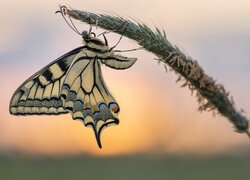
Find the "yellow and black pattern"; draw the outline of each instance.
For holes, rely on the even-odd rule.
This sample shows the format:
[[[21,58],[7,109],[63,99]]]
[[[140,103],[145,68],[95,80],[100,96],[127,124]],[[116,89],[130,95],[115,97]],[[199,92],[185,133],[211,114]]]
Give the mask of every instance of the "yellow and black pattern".
[[[63,83],[66,76],[66,73],[76,55],[82,50],[82,47],[78,47],[80,48],[75,49],[61,57],[44,68],[32,76],[27,80],[17,89],[12,98],[10,105],[10,113],[15,115],[38,114],[55,114],[68,113],[63,107],[62,101],[60,98],[60,94]]]
[[[100,66],[103,64],[115,69],[126,69],[132,66],[135,62],[137,58],[129,58],[116,54],[109,50],[108,46],[103,42],[97,38],[88,36],[85,40],[85,46],[77,48],[64,55],[48,65],[25,81],[15,92],[10,103],[10,113],[16,115],[49,114],[47,115],[56,114],[71,113],[73,119],[84,121],[85,126],[90,126],[93,128],[99,147],[101,147],[100,135],[104,127],[119,123],[118,114],[120,109],[119,106],[106,87],[102,75]]]

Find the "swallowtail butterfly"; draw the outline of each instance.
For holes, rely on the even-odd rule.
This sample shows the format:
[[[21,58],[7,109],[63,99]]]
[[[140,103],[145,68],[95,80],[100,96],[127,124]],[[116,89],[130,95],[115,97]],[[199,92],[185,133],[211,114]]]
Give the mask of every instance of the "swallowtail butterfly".
[[[102,76],[101,67],[101,63],[111,68],[119,70],[126,69],[132,66],[135,62],[137,58],[130,58],[122,56],[114,52],[108,45],[106,38],[104,35],[105,42],[98,38],[92,33],[85,31],[81,33],[84,43],[84,45],[73,50],[60,57],[46,66],[26,80],[14,93],[10,103],[9,112],[14,115],[40,115],[44,114],[49,115],[56,115],[60,114],[71,113],[73,119],[82,120],[86,126],[89,126],[93,128],[98,145],[101,149],[100,135],[104,127],[119,123],[118,114],[120,109],[117,103],[110,93],[105,84]]]

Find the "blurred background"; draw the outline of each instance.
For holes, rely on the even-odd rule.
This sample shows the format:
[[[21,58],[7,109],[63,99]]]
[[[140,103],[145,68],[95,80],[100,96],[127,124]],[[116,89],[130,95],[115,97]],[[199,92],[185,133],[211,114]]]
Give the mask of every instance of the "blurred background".
[[[163,179],[167,178],[178,179],[211,179],[215,178],[226,179],[241,179],[250,177],[250,143],[246,135],[235,133],[233,127],[225,117],[215,116],[208,112],[198,113],[198,104],[187,88],[180,88],[181,84],[175,83],[177,76],[172,72],[166,73],[163,66],[158,64],[154,55],[144,51],[124,52],[125,56],[138,58],[136,64],[128,70],[118,71],[102,66],[103,76],[108,87],[119,104],[121,109],[119,116],[120,124],[106,129],[102,134],[103,149],[98,149],[92,129],[84,127],[80,121],[72,121],[71,115],[47,116],[13,116],[9,114],[8,107],[12,95],[19,85],[37,71],[55,59],[69,51],[81,45],[81,37],[71,30],[59,15],[54,13],[62,5],[73,8],[98,13],[107,13],[134,19],[150,26],[164,29],[170,42],[178,46],[186,54],[196,59],[206,72],[224,86],[233,95],[236,106],[245,110],[246,116],[250,117],[250,80],[250,50],[250,2],[246,0],[150,0],[146,1],[118,0],[89,0],[59,1],[51,0],[38,1],[24,0],[2,0],[0,15],[1,20],[0,37],[0,63],[1,67],[0,76],[1,91],[0,96],[0,179],[78,179],[83,178],[98,179]],[[130,49],[138,47],[134,41],[123,38],[116,50]],[[110,46],[115,45],[120,36],[110,32],[107,36]],[[88,30],[89,26],[78,21],[74,21],[79,30]],[[94,28],[95,33],[100,33],[104,30]]]

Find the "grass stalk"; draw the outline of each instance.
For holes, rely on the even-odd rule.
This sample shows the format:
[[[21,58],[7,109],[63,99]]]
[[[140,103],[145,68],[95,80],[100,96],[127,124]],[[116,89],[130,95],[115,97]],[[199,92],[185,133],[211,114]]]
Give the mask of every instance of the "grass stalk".
[[[195,92],[199,105],[199,111],[215,111],[227,118],[234,126],[237,132],[242,133],[246,133],[250,139],[250,133],[248,130],[248,120],[246,116],[242,114],[242,112],[236,110],[233,100],[229,97],[229,93],[225,89],[223,85],[218,83],[211,77],[206,74],[197,61],[192,59],[191,57],[187,57],[179,48],[168,41],[165,31],[160,31],[157,27],[155,30],[151,30],[147,25],[129,20],[118,16],[113,16],[106,14],[99,14],[71,9],[66,9],[66,14],[73,18],[89,24],[98,26],[102,28],[125,36],[135,41],[146,50],[156,55],[159,61],[167,65],[178,74],[179,77],[177,81],[184,81],[184,86],[188,87],[193,92]]]

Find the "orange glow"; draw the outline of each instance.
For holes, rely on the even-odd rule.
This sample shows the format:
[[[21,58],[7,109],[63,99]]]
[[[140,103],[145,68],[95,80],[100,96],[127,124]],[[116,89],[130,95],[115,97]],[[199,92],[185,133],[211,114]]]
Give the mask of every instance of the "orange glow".
[[[159,82],[153,82],[143,75],[139,73],[136,78],[132,78],[134,76],[134,69],[128,70],[131,72],[113,71],[109,71],[104,68],[104,76],[110,90],[117,100],[121,108],[119,116],[120,122],[119,126],[113,126],[104,130],[102,136],[103,149],[98,149],[92,128],[86,128],[81,122],[72,120],[71,115],[47,116],[12,116],[7,113],[7,106],[5,106],[3,119],[5,119],[4,129],[8,139],[5,143],[24,152],[32,153],[60,155],[65,154],[78,154],[85,153],[102,156],[107,155],[133,154],[142,152],[161,153],[167,152],[181,154],[195,153],[202,154],[223,152],[227,146],[233,139],[237,140],[237,135],[231,132],[227,121],[223,120],[214,120],[207,113],[199,114],[193,109],[194,107],[189,108],[190,104],[195,104],[190,96],[185,93],[183,94],[180,89],[178,93],[174,93],[171,89],[167,94],[165,89],[156,84]],[[184,96],[188,96],[187,100],[183,101],[176,109],[176,100],[180,99]],[[216,133],[220,133],[221,130],[225,136],[217,137]],[[8,104],[9,97],[4,98],[4,104]],[[220,127],[220,131],[216,131],[214,127]],[[10,96],[12,92],[5,92]],[[238,142],[243,138],[238,137]],[[183,114],[178,114],[179,110]]]
[[[40,68],[67,51],[80,45],[80,38],[70,30],[62,19],[54,14],[58,7],[58,2],[50,1],[23,1],[15,0],[15,6],[4,0],[1,4],[4,8],[0,12],[0,17],[10,16],[1,20],[3,25],[0,30],[0,61],[1,65],[0,78],[1,89],[0,98],[0,151],[19,151],[32,154],[43,154],[58,155],[86,153],[101,156],[143,153],[202,154],[212,154],[225,153],[249,147],[249,139],[244,135],[233,132],[232,126],[227,119],[219,116],[213,117],[210,112],[198,113],[195,97],[190,97],[190,91],[186,88],[179,88],[180,84],[175,83],[177,76],[173,73],[165,73],[164,68],[153,60],[154,56],[144,51],[136,51],[122,54],[129,57],[137,57],[138,61],[130,69],[123,71],[116,71],[102,65],[104,79],[109,89],[121,108],[119,116],[120,125],[104,129],[102,136],[103,149],[98,148],[92,129],[85,127],[81,122],[72,120],[71,115],[47,116],[13,116],[9,114],[8,108],[11,97],[15,90],[23,81]],[[250,26],[247,22],[250,16],[250,2],[241,0],[230,3],[225,0],[217,1],[213,0],[207,1],[190,0],[186,1],[145,1],[142,9],[140,1],[133,1],[127,0],[125,5],[113,0],[98,1],[98,8],[96,9],[97,1],[92,0],[87,3],[77,0],[70,4],[66,3],[69,7],[87,10],[100,13],[111,12],[126,17],[132,17],[149,25],[159,21],[159,28],[163,27],[166,31],[168,38],[182,48],[188,51],[204,68],[208,74],[214,75],[218,82],[227,83],[225,86],[235,98],[237,106],[244,107],[249,116],[250,107],[249,102],[250,96],[248,92],[250,88],[249,77],[249,47],[249,38]],[[135,44],[129,44],[127,39],[123,38],[118,48],[123,49],[133,49]],[[107,35],[110,45],[115,44],[120,36],[111,33]],[[76,26],[81,30],[90,27],[76,21]],[[227,40],[238,47],[238,54],[236,53],[237,47],[232,46],[233,51],[229,52],[227,48],[229,44]],[[214,47],[226,46],[216,53]],[[225,43],[219,44],[218,36]],[[232,54],[238,58],[233,58],[229,59]],[[238,44],[233,41],[239,39]],[[233,79],[228,78],[232,74]]]

